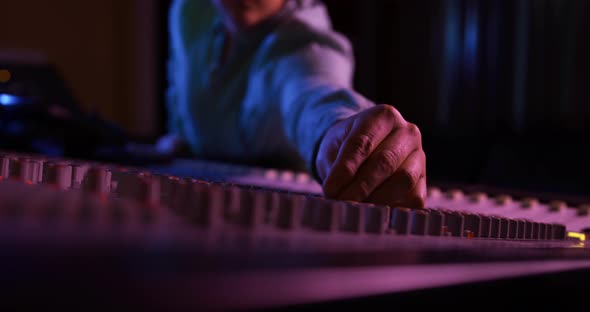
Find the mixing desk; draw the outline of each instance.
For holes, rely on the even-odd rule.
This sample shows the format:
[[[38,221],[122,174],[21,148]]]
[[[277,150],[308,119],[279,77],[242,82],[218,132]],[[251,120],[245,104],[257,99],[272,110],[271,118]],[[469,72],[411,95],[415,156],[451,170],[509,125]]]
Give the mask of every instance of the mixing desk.
[[[425,210],[326,199],[322,196],[321,187],[306,173],[293,172],[199,161],[179,160],[167,166],[125,167],[114,164],[5,152],[0,154],[0,244],[3,251],[2,274],[6,280],[2,298],[6,302],[22,302],[26,296],[42,294],[44,304],[63,305],[66,296],[109,307],[161,307],[188,307],[203,310],[246,310],[280,308],[511,278],[563,272],[590,268],[590,253],[585,241],[590,229],[589,205],[508,194],[493,194],[439,186],[430,186]]]

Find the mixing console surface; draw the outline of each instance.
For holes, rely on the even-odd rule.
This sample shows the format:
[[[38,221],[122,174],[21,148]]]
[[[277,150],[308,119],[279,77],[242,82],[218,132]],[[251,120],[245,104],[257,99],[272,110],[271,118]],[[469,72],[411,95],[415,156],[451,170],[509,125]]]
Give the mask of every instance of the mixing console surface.
[[[166,167],[137,168],[69,159],[58,159],[15,153],[2,153],[0,172],[0,244],[10,259],[21,259],[18,267],[7,270],[28,272],[31,259],[53,265],[36,269],[41,277],[61,272],[66,275],[106,275],[133,284],[139,271],[143,279],[156,280],[171,292],[157,300],[173,297],[188,305],[217,309],[236,309],[269,307],[439,286],[527,274],[536,274],[590,267],[590,255],[585,244],[590,218],[587,205],[572,207],[561,201],[546,202],[530,197],[515,197],[430,187],[426,209],[420,210],[326,199],[321,194],[321,188],[308,174],[183,160]],[[84,263],[88,258],[100,264],[100,268],[88,269]],[[378,275],[399,277],[382,281]],[[266,296],[273,289],[281,289],[274,296]],[[196,288],[202,296],[190,294]]]

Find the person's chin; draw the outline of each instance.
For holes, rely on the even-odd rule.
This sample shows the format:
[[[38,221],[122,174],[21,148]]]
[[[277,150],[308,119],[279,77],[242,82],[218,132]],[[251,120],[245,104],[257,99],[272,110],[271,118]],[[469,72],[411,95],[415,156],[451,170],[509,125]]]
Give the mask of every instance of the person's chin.
[[[242,15],[234,17],[235,25],[240,29],[247,29],[256,25],[260,20],[261,19],[257,16],[252,14],[242,14]]]
[[[250,9],[255,7],[257,1],[255,0],[235,0],[236,7],[243,10],[246,9]]]

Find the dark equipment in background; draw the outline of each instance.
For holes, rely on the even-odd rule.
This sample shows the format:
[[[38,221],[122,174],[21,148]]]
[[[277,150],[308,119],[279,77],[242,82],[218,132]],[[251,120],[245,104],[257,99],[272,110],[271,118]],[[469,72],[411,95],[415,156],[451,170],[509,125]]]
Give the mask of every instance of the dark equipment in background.
[[[146,139],[134,137],[122,127],[96,113],[84,110],[73,94],[67,82],[55,65],[49,62],[3,62],[0,58],[0,69],[8,79],[0,82],[0,149],[7,151],[16,151],[49,156],[101,161],[121,164],[140,165],[170,162],[169,157],[153,153],[139,153],[128,148],[129,142],[142,142]]]
[[[10,80],[0,83],[0,149],[11,150],[47,155],[89,159],[106,160],[112,157],[116,151],[121,151],[128,139],[127,135],[121,128],[97,115],[83,111],[76,101],[63,78],[53,64],[47,63],[42,64],[0,63],[0,68],[10,76]]]

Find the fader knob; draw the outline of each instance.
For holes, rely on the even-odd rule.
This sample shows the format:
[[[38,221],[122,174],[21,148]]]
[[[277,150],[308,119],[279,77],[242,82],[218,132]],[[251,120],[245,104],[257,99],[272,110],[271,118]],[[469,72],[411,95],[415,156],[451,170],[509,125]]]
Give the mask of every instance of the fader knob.
[[[508,219],[508,239],[515,239],[519,238],[519,221],[515,219]]]
[[[72,184],[72,167],[67,163],[53,162],[49,162],[44,164],[42,177],[41,183],[57,187],[59,189],[69,189]]]
[[[297,174],[296,172],[295,179],[296,183],[305,184],[305,183],[309,183],[311,182],[311,178],[307,173],[303,172],[298,172]]]
[[[501,238],[501,234],[502,228],[501,229],[502,224],[499,218],[495,216],[491,216],[490,219],[490,228],[489,237],[492,238]]]
[[[243,190],[241,194],[241,200],[238,217],[238,223],[245,226],[256,226],[264,224],[265,215],[266,209],[267,199],[264,192],[256,190]]]
[[[484,215],[480,215],[481,219],[481,226],[480,237],[487,238],[489,238],[491,234],[491,217]]]
[[[396,234],[407,235],[410,231],[410,214],[411,210],[407,208],[403,208],[397,207],[398,208],[393,208],[391,212],[391,216],[390,227],[394,230]]]
[[[343,231],[359,233],[363,232],[364,219],[365,215],[363,213],[363,207],[360,203],[354,202],[350,202],[346,201],[342,216],[342,229]]]
[[[538,239],[543,240],[547,239],[547,225],[544,223],[539,223],[539,226]]]
[[[87,164],[73,163],[72,166],[72,188],[76,189],[80,189],[82,184],[83,179],[89,167]]]
[[[470,202],[475,203],[480,203],[484,202],[487,198],[487,194],[483,192],[477,192],[470,194],[469,197]]]
[[[532,227],[531,238],[534,239],[539,239],[541,236],[541,231],[540,233],[541,225],[539,222],[532,222]]]
[[[118,196],[134,200],[143,204],[147,204],[153,206],[159,205],[160,195],[160,181],[158,178],[154,177],[148,172],[142,172],[136,173],[131,172],[122,174],[119,178],[117,189]]]
[[[526,197],[521,200],[521,207],[524,209],[532,209],[536,208],[539,204],[539,200],[535,198],[531,197]]]
[[[388,206],[378,205],[375,206],[372,205],[368,206],[363,206],[365,226],[365,231],[369,233],[384,233],[387,229],[389,221],[390,212],[390,208]]]
[[[577,215],[580,216],[588,216],[590,211],[590,205],[588,204],[584,204],[579,206],[578,205],[577,211]]]
[[[469,238],[474,237],[480,237],[481,233],[481,216],[480,216],[476,214],[464,214],[464,235]]]
[[[224,215],[227,220],[235,220],[238,216],[240,209],[240,204],[242,200],[241,194],[244,190],[237,186],[227,185],[229,186],[223,186],[224,199],[225,203],[224,211]]]
[[[546,240],[550,240],[554,239],[554,224],[548,223],[544,225],[546,225],[545,238]]]
[[[340,223],[342,216],[344,208],[344,203],[339,201],[330,200],[322,199],[317,199],[314,204],[311,212],[312,216],[312,227],[317,230],[324,231],[332,232],[338,230],[340,227]]]
[[[182,215],[187,213],[186,208],[190,205],[191,184],[184,179],[171,177],[164,183],[165,189],[164,187],[165,195],[161,198],[164,200],[164,204],[169,207],[174,211]]]
[[[180,179],[179,177],[163,175],[160,176],[161,198],[160,200],[162,204],[166,206],[174,209],[173,204],[173,200],[178,182]]]
[[[34,159],[24,159],[23,161],[22,176],[23,181],[29,184],[35,184],[39,182],[40,178],[40,172],[42,168],[43,161]]]
[[[25,158],[21,160],[21,168],[20,179],[25,182],[29,184],[35,184],[39,182],[40,178],[40,174],[43,164],[43,160]]]
[[[411,210],[411,216],[410,227],[411,225],[410,233],[416,235],[426,235],[428,231],[429,215],[426,210],[416,209]]]
[[[217,185],[210,185],[202,183],[193,183],[186,185],[190,188],[190,192],[185,195],[189,198],[184,204],[182,209],[187,217],[193,222],[203,226],[217,226],[223,224],[223,203],[224,199],[223,188]]]
[[[446,192],[446,196],[448,199],[455,200],[459,200],[463,198],[464,196],[464,192],[458,189],[451,189]]]
[[[44,166],[47,161],[45,158],[36,158],[32,160],[35,164],[35,170],[33,174],[34,183],[40,183],[42,179],[43,170]]]
[[[13,157],[8,160],[8,164],[7,177],[13,179],[21,181],[25,182],[24,181],[26,180],[28,168],[27,167],[24,160],[19,158]]]
[[[277,216],[277,227],[285,229],[298,229],[301,225],[306,197],[303,195],[286,195],[280,197],[280,201]]]
[[[554,200],[549,203],[548,206],[550,212],[560,212],[564,210],[568,207],[564,201]]]
[[[280,205],[280,198],[285,195],[278,192],[267,190],[262,191],[265,195],[266,201],[265,207],[266,206],[265,216],[264,221],[265,224],[275,224],[277,219],[278,210]]]
[[[89,167],[82,179],[81,187],[84,191],[101,194],[105,194],[110,192],[111,178],[111,172],[107,168],[101,167]]]
[[[440,188],[432,186],[427,188],[427,194],[428,198],[434,198],[432,199],[439,198],[442,196],[442,192]]]
[[[429,212],[429,225],[428,235],[435,236],[442,236],[444,231],[445,221],[445,217],[444,213],[436,209],[430,209]]]
[[[566,238],[567,234],[566,226],[561,224],[553,224],[553,239],[556,240],[563,240]]]
[[[524,239],[531,238],[531,222],[527,220],[518,220],[518,238],[520,239]]]
[[[11,158],[10,156],[4,155],[3,155],[0,160],[0,177],[3,178],[8,178],[9,174],[9,166]]]
[[[445,235],[455,236],[462,237],[464,233],[464,225],[465,223],[464,216],[462,213],[451,211],[445,211],[445,224],[446,230]]]
[[[502,194],[495,197],[495,201],[496,205],[503,206],[508,204],[512,202],[512,197],[509,195]]]
[[[293,171],[286,170],[279,172],[279,180],[286,182],[290,182],[294,181],[295,177],[295,175]]]
[[[341,227],[343,231],[359,233],[365,232],[379,234],[384,233],[387,229],[389,221],[389,207],[385,206],[366,203],[351,202],[345,202],[345,204],[342,216]]]
[[[271,180],[275,180],[278,179],[279,175],[279,171],[275,169],[268,169],[264,171],[264,178]]]

